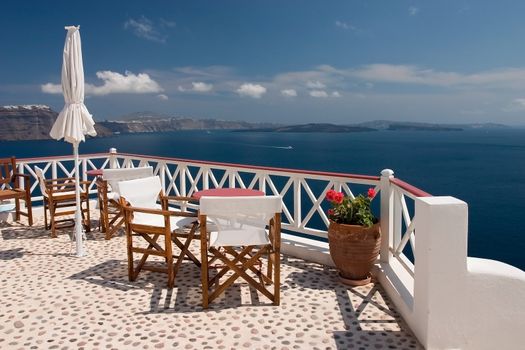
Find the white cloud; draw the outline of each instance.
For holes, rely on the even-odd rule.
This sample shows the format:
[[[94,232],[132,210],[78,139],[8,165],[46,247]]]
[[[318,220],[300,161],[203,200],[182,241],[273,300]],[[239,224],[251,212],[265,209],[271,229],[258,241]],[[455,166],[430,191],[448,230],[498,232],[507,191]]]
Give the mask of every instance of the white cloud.
[[[212,90],[213,88],[213,84],[209,84],[202,82],[192,82],[193,87],[192,88],[193,91],[200,92],[208,92]]]
[[[294,89],[284,89],[280,91],[283,96],[290,97],[296,97],[297,95],[297,91]]]
[[[160,25],[163,27],[174,28],[176,26],[176,22],[175,21],[171,21],[163,18],[160,18]]]
[[[324,98],[328,97],[328,93],[326,91],[322,90],[313,90],[309,92],[309,95],[316,98]]]
[[[335,98],[341,97],[341,94],[337,91],[333,91],[331,94],[332,97],[337,97]]]
[[[259,84],[245,83],[239,87],[236,91],[240,96],[248,96],[254,98],[260,98],[266,93],[267,89],[263,86]]]
[[[52,94],[61,94],[62,92],[62,88],[60,84],[47,83],[42,85],[41,86],[41,91],[45,93]]]
[[[455,72],[444,72],[407,65],[375,64],[370,64],[357,69],[351,69],[339,71],[339,73],[348,77],[357,77],[366,80],[381,82],[427,85],[432,86],[472,86],[476,85],[484,87],[525,87],[525,68],[509,68],[487,71],[483,71],[471,74],[463,74]]]
[[[525,111],[525,98],[517,98],[513,100],[512,100],[510,104],[502,109],[505,113],[506,112]]]
[[[88,95],[106,95],[115,93],[134,94],[159,93],[163,91],[159,84],[155,81],[146,73],[133,74],[132,72],[126,71],[124,75],[116,72],[108,71],[100,71],[96,73],[97,77],[103,81],[103,85],[97,86],[86,83],[85,86],[85,93]],[[55,94],[62,93],[61,85],[57,84],[47,83],[41,86],[41,91],[45,93]]]
[[[137,19],[128,19],[124,24],[124,28],[132,31],[137,37],[152,41],[161,43],[165,43],[167,39],[167,36],[159,32],[152,21],[144,16]],[[161,19],[161,25],[165,27],[173,27],[175,24],[175,22],[166,21]]]
[[[178,91],[183,92],[195,92],[204,93],[212,91],[213,87],[213,84],[209,83],[199,82],[191,82],[192,87],[186,88],[180,84],[178,87]]]
[[[357,29],[355,27],[351,25],[346,22],[341,21],[337,20],[335,22],[335,26],[345,30],[353,30]]]
[[[160,100],[164,100],[163,101],[170,99],[169,98],[167,95],[163,94],[159,94],[158,96],[157,94],[157,98]]]
[[[408,9],[409,14],[410,16],[414,16],[418,14],[419,12],[419,8],[418,8],[414,6],[410,6]]]
[[[327,86],[319,81],[308,81],[306,85],[307,85],[308,88],[313,89],[323,89]]]

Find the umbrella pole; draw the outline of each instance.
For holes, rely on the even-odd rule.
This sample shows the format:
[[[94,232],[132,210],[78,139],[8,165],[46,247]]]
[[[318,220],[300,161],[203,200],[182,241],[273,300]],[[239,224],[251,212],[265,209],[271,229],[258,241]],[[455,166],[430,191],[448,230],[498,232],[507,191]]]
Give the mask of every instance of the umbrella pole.
[[[82,229],[81,206],[80,195],[80,187],[79,164],[79,157],[78,150],[79,142],[73,143],[75,164],[75,184],[76,182],[75,190],[76,200],[75,223],[75,228],[76,250],[76,257],[82,257],[85,255],[82,238],[83,234]]]

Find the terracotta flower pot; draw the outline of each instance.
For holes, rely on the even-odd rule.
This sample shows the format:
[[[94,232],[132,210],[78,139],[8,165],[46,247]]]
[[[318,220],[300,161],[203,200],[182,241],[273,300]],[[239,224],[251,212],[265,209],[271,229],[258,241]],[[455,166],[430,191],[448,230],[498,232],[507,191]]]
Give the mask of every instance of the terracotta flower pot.
[[[331,256],[336,266],[339,270],[341,279],[344,283],[354,286],[369,284],[371,277],[370,271],[378,256],[380,248],[380,240],[381,236],[379,223],[369,227],[355,225],[339,224],[331,221],[328,231],[328,237]]]

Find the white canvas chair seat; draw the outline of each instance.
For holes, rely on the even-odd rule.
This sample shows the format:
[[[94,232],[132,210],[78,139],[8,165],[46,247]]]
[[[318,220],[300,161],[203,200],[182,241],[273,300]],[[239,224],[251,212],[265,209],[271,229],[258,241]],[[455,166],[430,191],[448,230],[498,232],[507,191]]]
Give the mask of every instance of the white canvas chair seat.
[[[199,205],[199,221],[201,225],[201,246],[203,307],[207,308],[209,303],[220,295],[237,279],[241,277],[260,292],[271,300],[275,305],[279,305],[280,273],[280,214],[282,210],[282,198],[278,196],[210,197],[201,197]],[[209,267],[211,262],[217,260],[225,265],[211,278],[208,270],[217,267]],[[262,271],[262,263],[260,258],[264,255],[268,256],[267,274]],[[233,271],[233,275],[229,275],[225,282],[221,282],[221,278],[227,275],[228,271]],[[274,284],[273,292],[267,289],[266,284]],[[253,279],[253,273],[257,276],[259,281]]]
[[[109,239],[123,226],[124,222],[123,213],[120,211],[118,203],[120,197],[118,183],[124,181],[153,176],[153,167],[147,166],[148,167],[126,168],[104,169],[102,177],[97,179],[98,205],[100,213],[100,227],[102,232],[105,232],[105,238]]]
[[[161,215],[136,212],[133,217],[132,224],[143,225],[158,227],[164,227],[165,225],[164,217]],[[177,230],[182,230],[186,229],[191,228],[192,224],[196,221],[196,217],[184,217],[170,216],[170,226],[172,231]],[[162,210],[162,205],[156,204],[154,209]]]
[[[194,237],[197,226],[197,214],[171,210],[168,206],[168,197],[163,196],[160,178],[156,176],[118,182],[120,204],[125,215],[128,255],[128,274],[131,281],[135,280],[142,269],[149,269],[168,273],[168,288],[173,287],[176,274],[184,258],[187,257],[200,267],[200,262],[189,250],[189,245]],[[165,269],[144,265],[149,255],[163,256],[167,265]],[[138,236],[144,238],[149,244],[147,248],[134,246],[132,236]],[[133,258],[133,253],[141,253],[142,257],[136,267]],[[172,250],[172,242],[180,249],[179,255],[174,256]],[[164,246],[156,242],[160,236],[164,236]],[[178,238],[185,238],[184,243]],[[160,197],[161,204],[156,203]],[[178,197],[177,200],[188,200]]]

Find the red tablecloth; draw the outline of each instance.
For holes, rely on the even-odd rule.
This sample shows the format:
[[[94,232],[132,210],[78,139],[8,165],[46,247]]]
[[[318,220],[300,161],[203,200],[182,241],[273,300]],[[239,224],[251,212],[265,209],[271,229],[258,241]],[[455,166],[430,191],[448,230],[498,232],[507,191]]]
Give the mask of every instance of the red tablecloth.
[[[198,200],[204,196],[217,196],[225,197],[248,196],[263,196],[266,194],[261,191],[252,189],[232,188],[218,188],[216,189],[211,189],[199,191],[194,193],[192,197]]]
[[[86,174],[89,176],[102,176],[103,174],[103,169],[92,169],[94,170],[90,170],[86,171]]]

